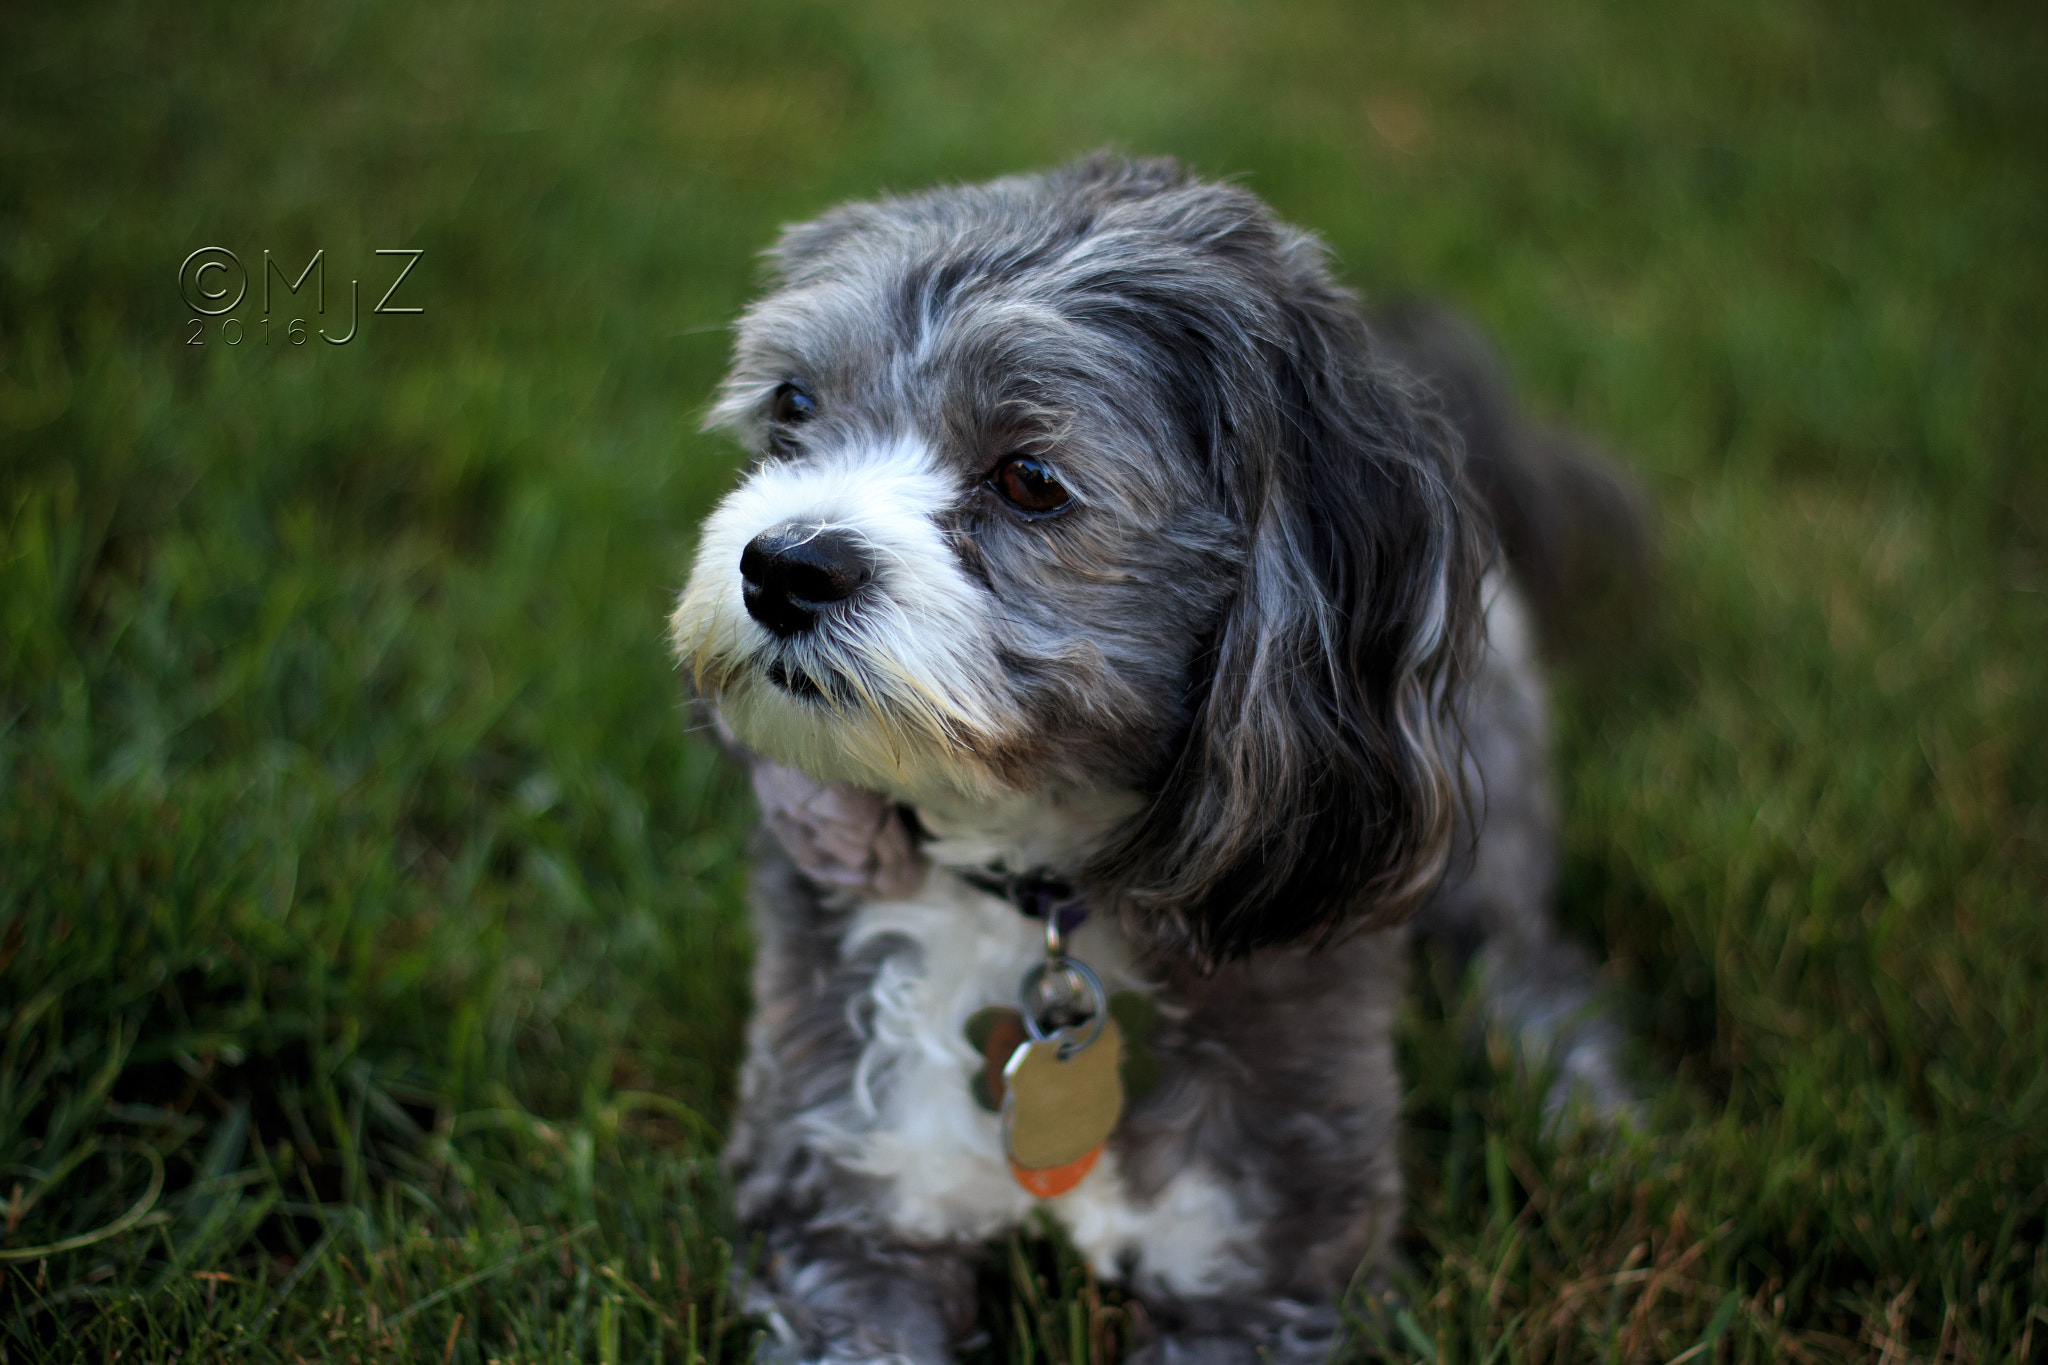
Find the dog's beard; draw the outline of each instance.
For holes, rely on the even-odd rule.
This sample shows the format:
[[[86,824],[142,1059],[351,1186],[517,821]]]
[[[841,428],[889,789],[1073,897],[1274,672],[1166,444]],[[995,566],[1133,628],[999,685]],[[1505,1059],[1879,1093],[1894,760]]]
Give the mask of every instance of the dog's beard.
[[[958,494],[934,469],[921,443],[902,441],[853,449],[835,459],[766,465],[753,473],[708,518],[691,576],[671,620],[672,641],[701,693],[714,699],[727,726],[749,748],[825,780],[857,783],[907,798],[938,793],[988,798],[1007,789],[990,759],[1000,751],[1015,708],[1004,687],[985,594],[963,573],[931,516]],[[862,539],[878,560],[877,578],[857,597],[823,614],[811,629],[782,640],[746,612],[738,563],[747,544],[763,532],[790,522],[846,530]]]

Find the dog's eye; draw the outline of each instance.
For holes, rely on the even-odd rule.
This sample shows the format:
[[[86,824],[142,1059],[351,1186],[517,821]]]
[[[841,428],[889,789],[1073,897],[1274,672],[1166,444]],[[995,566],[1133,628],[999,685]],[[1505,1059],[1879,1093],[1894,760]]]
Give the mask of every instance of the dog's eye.
[[[1045,463],[1033,457],[1015,456],[1002,462],[991,474],[988,484],[1004,499],[1022,511],[1035,514],[1046,514],[1060,510],[1070,502],[1070,496]]]
[[[798,385],[792,382],[785,382],[776,389],[773,398],[771,417],[776,424],[786,426],[802,422],[816,413],[816,402]]]

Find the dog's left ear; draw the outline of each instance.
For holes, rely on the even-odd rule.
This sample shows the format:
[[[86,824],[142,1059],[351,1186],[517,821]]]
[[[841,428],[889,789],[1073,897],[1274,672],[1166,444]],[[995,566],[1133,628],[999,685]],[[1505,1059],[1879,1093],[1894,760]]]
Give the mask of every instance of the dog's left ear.
[[[1480,584],[1492,540],[1482,509],[1465,485],[1455,432],[1390,369],[1374,363],[1369,336],[1352,299],[1329,281],[1314,242],[1298,238],[1281,246],[1278,325],[1248,369],[1225,383],[1216,468],[1248,534],[1242,578],[1195,679],[1195,706],[1185,740],[1154,801],[1094,871],[1133,927],[1163,949],[1211,965],[1274,944],[1313,942],[1401,923],[1434,888],[1447,863],[1463,790],[1458,700],[1483,639]]]

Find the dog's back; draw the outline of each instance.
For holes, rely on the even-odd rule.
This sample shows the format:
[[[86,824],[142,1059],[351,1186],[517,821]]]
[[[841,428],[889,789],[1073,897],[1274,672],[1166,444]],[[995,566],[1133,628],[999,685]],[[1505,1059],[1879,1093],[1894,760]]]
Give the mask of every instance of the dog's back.
[[[1415,934],[1472,967],[1485,1022],[1504,1033],[1524,1063],[1552,1075],[1547,1107],[1558,1117],[1575,1095],[1609,1120],[1632,1115],[1635,1100],[1619,1066],[1623,1040],[1584,948],[1557,934],[1550,906],[1556,883],[1557,814],[1548,773],[1548,722],[1537,668],[1515,620],[1527,606],[1544,647],[1554,655],[1615,646],[1638,628],[1651,602],[1654,558],[1649,499],[1628,472],[1574,433],[1533,423],[1515,395],[1497,355],[1476,328],[1439,306],[1407,299],[1370,310],[1367,318],[1382,359],[1407,372],[1460,434],[1468,481],[1490,513],[1508,574],[1498,579],[1489,607],[1489,662],[1477,684],[1493,701],[1473,708],[1467,735],[1475,818],[1491,831],[1412,922]]]
[[[1545,645],[1552,650],[1583,648],[1633,629],[1648,603],[1655,564],[1648,498],[1627,472],[1574,433],[1533,423],[1514,395],[1498,356],[1474,327],[1442,307],[1415,300],[1403,300],[1370,309],[1368,324],[1390,360],[1416,377],[1458,431],[1466,451],[1466,473],[1491,514],[1503,553],[1540,623]]]

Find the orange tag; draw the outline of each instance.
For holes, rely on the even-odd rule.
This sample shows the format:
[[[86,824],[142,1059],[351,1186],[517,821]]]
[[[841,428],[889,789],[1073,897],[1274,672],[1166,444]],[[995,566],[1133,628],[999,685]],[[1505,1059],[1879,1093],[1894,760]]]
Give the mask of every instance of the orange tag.
[[[1041,1169],[1029,1169],[1011,1162],[1010,1166],[1013,1176],[1026,1191],[1041,1199],[1049,1199],[1064,1194],[1079,1184],[1089,1173],[1100,1157],[1106,1144],[1098,1144],[1081,1157],[1064,1165]]]
[[[1006,1088],[1002,1111],[1003,1137],[1008,1158],[1029,1171],[1065,1169],[1099,1148],[1116,1129],[1124,1105],[1119,1069],[1121,1038],[1115,1019],[1103,1016],[1092,1038],[1069,1056],[1062,1053],[1075,1041],[1079,1030],[1066,1028],[1017,1048],[1005,1065]]]

